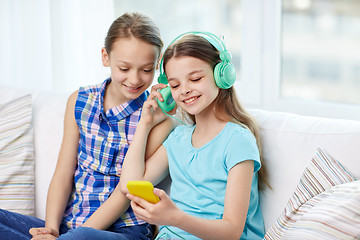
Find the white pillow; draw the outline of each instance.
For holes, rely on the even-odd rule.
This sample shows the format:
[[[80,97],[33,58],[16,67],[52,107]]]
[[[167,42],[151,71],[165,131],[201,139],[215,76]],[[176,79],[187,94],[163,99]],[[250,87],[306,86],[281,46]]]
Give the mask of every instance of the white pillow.
[[[34,215],[34,160],[33,145],[32,112],[32,99],[30,93],[19,97],[9,98],[8,94],[1,94],[0,97],[0,197],[0,208],[16,212],[27,215]]]
[[[265,235],[265,239],[285,239],[287,238],[282,238],[287,231],[292,228],[295,223],[306,213],[301,210],[301,206],[308,202],[312,198],[325,191],[332,188],[334,186],[349,182],[355,181],[355,178],[336,160],[324,152],[319,148],[307,168],[305,170],[295,191],[278,219],[270,228]]]

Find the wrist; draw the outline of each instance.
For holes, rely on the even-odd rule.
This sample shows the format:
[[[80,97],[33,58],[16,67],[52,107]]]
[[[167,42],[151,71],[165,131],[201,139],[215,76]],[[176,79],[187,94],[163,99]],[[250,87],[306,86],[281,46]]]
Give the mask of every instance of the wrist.
[[[55,235],[59,236],[59,227],[55,227],[57,226],[55,224],[45,223],[45,228],[50,229],[51,229],[51,234],[55,236],[57,236]]]
[[[174,226],[180,228],[182,227],[180,226],[182,226],[185,221],[186,223],[186,213],[183,211],[179,209],[177,210],[178,212],[174,214],[171,215],[173,216],[172,223],[169,225]]]
[[[151,129],[152,129],[154,125],[153,126],[152,122],[145,120],[141,118],[140,119],[138,123],[137,128],[137,129],[140,128],[147,132],[148,133],[149,133]]]
[[[45,226],[45,230],[43,232],[47,234],[49,234],[57,238],[61,235],[60,234],[59,230],[55,229],[54,228]]]

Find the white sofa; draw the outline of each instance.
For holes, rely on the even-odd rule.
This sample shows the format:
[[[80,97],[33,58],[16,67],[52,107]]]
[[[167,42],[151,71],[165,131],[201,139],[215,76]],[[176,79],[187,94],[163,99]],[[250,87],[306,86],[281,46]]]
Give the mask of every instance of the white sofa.
[[[288,200],[294,191],[305,168],[319,147],[341,162],[358,180],[360,176],[360,121],[341,120],[302,116],[288,113],[274,112],[252,109],[249,112],[255,117],[261,128],[262,145],[264,158],[267,162],[272,190],[268,189],[263,192],[261,198],[261,203],[266,230],[274,223],[284,208]],[[33,95],[33,119],[35,166],[35,215],[41,218],[45,217],[46,196],[49,183],[55,167],[62,137],[64,112],[67,99],[69,94],[37,93]]]

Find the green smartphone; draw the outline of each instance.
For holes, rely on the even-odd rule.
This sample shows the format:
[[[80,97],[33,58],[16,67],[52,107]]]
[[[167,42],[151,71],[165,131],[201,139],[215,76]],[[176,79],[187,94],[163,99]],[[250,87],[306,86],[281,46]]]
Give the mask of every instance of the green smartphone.
[[[147,181],[128,181],[127,186],[129,193],[135,196],[142,198],[147,201],[154,204],[160,201],[159,197],[154,194],[153,191],[154,188],[151,182]]]

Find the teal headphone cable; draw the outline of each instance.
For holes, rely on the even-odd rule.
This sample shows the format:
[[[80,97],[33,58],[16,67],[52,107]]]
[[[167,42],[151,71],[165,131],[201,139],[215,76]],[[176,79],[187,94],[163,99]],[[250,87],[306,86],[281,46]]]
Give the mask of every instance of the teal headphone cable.
[[[178,237],[183,240],[187,240],[181,236],[173,231],[167,226],[164,226],[167,230]],[[169,238],[167,238],[168,233],[164,233],[161,235],[157,236],[155,240],[159,240],[161,238],[165,236],[165,240]]]
[[[162,110],[164,114],[178,121],[184,125],[187,126],[187,124],[186,124],[182,121],[174,116],[173,116],[169,114],[163,110]]]

